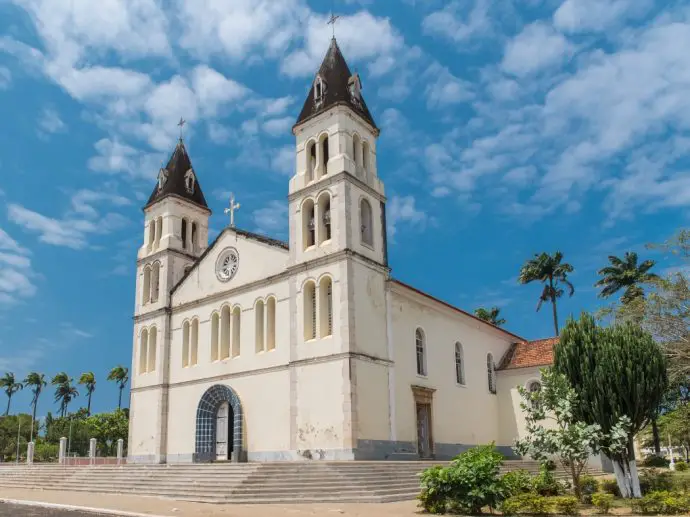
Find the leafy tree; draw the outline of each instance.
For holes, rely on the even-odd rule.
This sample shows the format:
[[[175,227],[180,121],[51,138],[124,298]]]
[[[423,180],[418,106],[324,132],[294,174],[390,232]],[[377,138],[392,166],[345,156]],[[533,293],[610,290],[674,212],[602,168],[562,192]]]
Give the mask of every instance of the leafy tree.
[[[104,451],[105,455],[113,455],[116,446],[117,440],[122,439],[126,442],[128,435],[129,420],[127,411],[118,409],[109,413],[103,413],[92,416],[87,419],[86,423],[91,431],[91,437],[95,437],[100,448]],[[112,442],[109,448],[107,443],[109,440]]]
[[[578,402],[574,410],[575,418],[589,424],[598,424],[605,435],[603,445],[608,448],[620,437],[621,429],[616,427],[622,417],[628,417],[630,425],[626,432],[627,447],[620,451],[611,451],[611,457],[621,493],[624,497],[641,497],[634,452],[633,438],[652,418],[660,404],[667,384],[666,361],[660,348],[653,338],[638,325],[628,322],[605,328],[597,326],[593,317],[584,312],[578,321],[570,318],[563,330],[559,344],[555,346],[554,369],[566,377],[578,395]]]
[[[44,387],[48,385],[44,374],[36,372],[30,372],[24,380],[24,385],[27,387],[31,387],[32,395],[31,405],[32,409],[32,421],[36,421],[37,404],[41,393]]]
[[[5,461],[15,457],[17,452],[17,439],[19,434],[19,447],[20,455],[26,454],[26,445],[30,439],[31,431],[31,415],[25,414],[20,414],[8,416],[0,417],[0,459]]]
[[[622,303],[626,304],[636,299],[644,296],[644,291],[640,284],[650,283],[659,278],[657,275],[648,271],[655,265],[655,261],[651,260],[647,260],[638,265],[638,255],[634,252],[626,252],[623,259],[616,256],[609,256],[608,258],[611,265],[601,269],[597,272],[602,278],[595,283],[595,287],[603,287],[598,297],[607,298],[611,296],[622,289],[626,289],[621,299]]]
[[[551,301],[552,306],[555,332],[558,336],[559,331],[556,300],[562,296],[564,292],[560,285],[565,285],[568,289],[570,297],[574,294],[574,286],[568,281],[567,276],[574,271],[573,266],[567,263],[562,263],[563,255],[559,250],[552,255],[545,253],[537,254],[523,265],[518,276],[518,282],[521,284],[527,284],[534,281],[538,281],[545,284],[537,305],[536,310],[539,311],[543,303]]]
[[[499,327],[505,324],[506,320],[502,318],[499,318],[500,309],[497,307],[492,307],[491,309],[487,309],[482,306],[474,311],[475,316],[491,324]]]
[[[14,373],[10,372],[6,372],[4,376],[0,378],[0,388],[4,389],[7,396],[8,400],[5,416],[9,415],[11,400],[12,396],[17,392],[23,388],[23,384],[16,381]]]
[[[60,413],[63,418],[66,415],[68,406],[71,401],[79,395],[77,389],[72,385],[73,379],[69,377],[65,372],[58,373],[52,380],[51,384],[56,386],[55,393],[55,402],[60,402]]]
[[[87,413],[90,417],[91,412],[90,409],[91,405],[91,401],[92,395],[96,387],[96,383],[95,376],[93,372],[86,372],[81,374],[80,378],[78,383],[85,386],[86,388],[88,400],[87,409]]]
[[[582,499],[581,478],[590,456],[601,451],[604,436],[598,423],[589,424],[577,420],[574,411],[578,404],[577,394],[569,384],[565,376],[550,369],[541,369],[542,388],[537,391],[530,391],[521,386],[518,389],[522,399],[520,406],[525,416],[527,437],[515,441],[515,451],[522,456],[530,456],[535,460],[543,462],[555,455],[559,458],[565,470],[570,472],[574,492],[578,499]],[[621,450],[627,446],[627,428],[629,421],[624,415],[614,427],[615,440],[608,439],[608,448],[617,451]]]
[[[126,385],[129,379],[128,375],[129,369],[120,365],[112,369],[108,375],[107,380],[116,382],[118,384],[119,392],[118,405],[118,409],[121,409],[122,392]]]

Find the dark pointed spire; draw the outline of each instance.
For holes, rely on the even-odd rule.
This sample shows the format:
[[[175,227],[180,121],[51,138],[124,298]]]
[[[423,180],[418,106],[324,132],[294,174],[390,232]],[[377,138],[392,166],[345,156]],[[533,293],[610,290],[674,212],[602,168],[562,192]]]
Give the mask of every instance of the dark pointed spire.
[[[159,171],[156,185],[146,205],[146,207],[170,195],[177,196],[191,202],[209,211],[207,204],[183,141],[182,138],[180,138],[166,166]]]
[[[361,94],[361,83],[357,73],[353,76],[342,54],[334,37],[310,90],[301,112],[295,125],[299,125],[314,116],[336,105],[346,105],[358,114],[376,129],[376,125]]]

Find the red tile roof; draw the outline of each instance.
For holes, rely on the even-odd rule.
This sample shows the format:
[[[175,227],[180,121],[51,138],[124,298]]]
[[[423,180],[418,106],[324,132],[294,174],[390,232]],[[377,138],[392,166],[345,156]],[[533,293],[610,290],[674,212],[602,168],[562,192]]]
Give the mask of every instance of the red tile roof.
[[[553,353],[554,347],[559,341],[559,337],[554,337],[531,341],[525,341],[516,343],[507,351],[500,364],[499,369],[504,370],[531,367],[548,366],[553,364]]]

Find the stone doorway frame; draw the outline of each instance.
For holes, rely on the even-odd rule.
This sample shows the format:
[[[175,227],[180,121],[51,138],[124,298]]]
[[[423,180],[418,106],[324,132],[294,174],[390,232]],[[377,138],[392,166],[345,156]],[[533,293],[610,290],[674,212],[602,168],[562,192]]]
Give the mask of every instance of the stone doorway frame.
[[[429,439],[429,458],[433,459],[435,456],[435,446],[433,429],[434,425],[433,410],[433,395],[436,390],[437,389],[414,385],[413,385],[411,387],[413,393],[414,407],[415,428],[417,436],[417,440],[416,445],[417,449],[417,453],[420,459],[429,459],[427,458],[422,458],[419,448],[419,425],[417,407],[419,405],[428,405],[429,429],[428,428]]]
[[[218,409],[223,402],[228,402],[232,413],[232,449],[230,457],[230,461],[237,463],[246,461],[243,446],[243,433],[244,421],[241,403],[236,393],[231,387],[223,385],[214,385],[203,394],[198,405],[196,417],[196,432],[194,462],[211,462],[216,460],[216,420]]]

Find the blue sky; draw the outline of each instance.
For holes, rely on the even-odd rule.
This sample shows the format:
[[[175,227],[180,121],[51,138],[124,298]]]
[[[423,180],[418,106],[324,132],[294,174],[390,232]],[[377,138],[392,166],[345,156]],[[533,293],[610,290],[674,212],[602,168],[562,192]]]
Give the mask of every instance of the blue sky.
[[[644,243],[664,240],[686,223],[690,181],[687,171],[690,146],[690,8],[688,2],[656,2],[649,0],[335,0],[338,40],[348,63],[362,75],[363,93],[382,131],[378,151],[379,173],[387,189],[391,264],[395,277],[470,311],[481,305],[499,305],[508,321],[507,329],[531,339],[551,335],[550,311],[534,312],[541,287],[516,285],[519,266],[535,252],[561,250],[574,268],[575,297],[561,302],[560,317],[602,305],[592,285],[608,254],[644,249]],[[325,24],[332,2],[297,0],[70,0],[0,0],[0,373],[9,370],[22,377],[31,369],[47,373],[95,371],[98,380],[93,409],[107,410],[117,403],[116,388],[104,379],[111,366],[130,363],[136,251],[143,239],[142,207],[161,164],[173,150],[179,117],[187,119],[186,140],[199,180],[214,213],[211,222],[214,237],[228,222],[222,211],[232,190],[242,204],[236,222],[242,228],[287,239],[287,187],[294,165],[292,126],[329,42],[331,28]],[[28,409],[29,392],[16,395],[14,408]],[[57,409],[46,394],[38,412]],[[661,256],[658,272],[675,265]]]

